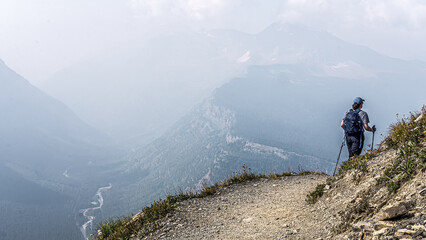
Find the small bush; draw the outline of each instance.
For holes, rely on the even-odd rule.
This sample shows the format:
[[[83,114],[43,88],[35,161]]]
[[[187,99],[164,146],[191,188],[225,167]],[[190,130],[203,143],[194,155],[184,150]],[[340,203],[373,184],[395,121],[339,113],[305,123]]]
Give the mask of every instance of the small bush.
[[[97,232],[98,236],[98,238],[101,237],[101,239],[106,239],[119,231],[120,227],[127,223],[130,219],[130,217],[123,217],[121,218],[113,219],[109,221],[103,222],[99,228]]]
[[[297,174],[297,175],[301,176],[310,175],[320,175],[325,174],[321,172],[309,171],[302,171]]]
[[[336,235],[344,232],[348,229],[350,225],[348,221],[346,221],[346,217],[349,215],[344,211],[339,211],[338,214],[342,221],[335,227],[334,227],[330,230]]]
[[[368,160],[376,156],[378,154],[375,152],[370,152],[360,156],[355,156],[344,162],[339,170],[338,174],[341,175],[350,170],[354,169],[358,170],[362,172],[367,172],[367,164]]]
[[[396,192],[396,191],[400,186],[400,184],[395,182],[395,181],[391,179],[387,182],[386,186],[388,191],[392,193]]]
[[[335,228],[332,230],[337,234],[341,233],[345,231],[346,231],[351,224],[349,224],[355,220],[359,220],[362,214],[365,218],[365,216],[369,216],[372,212],[374,208],[371,208],[369,203],[368,200],[371,196],[370,192],[362,192],[360,195],[361,199],[358,201],[352,201],[347,205],[345,210],[343,211],[339,211],[339,215],[341,219],[341,221],[339,225]]]
[[[261,173],[259,174],[255,174],[252,170],[251,168],[248,168],[244,165],[243,164],[242,170],[235,172],[234,173],[231,177],[221,184],[223,185],[227,185],[244,182],[250,180],[258,178],[262,178],[266,177],[265,175]]]
[[[422,111],[418,113],[411,113],[409,117],[401,119],[400,121],[390,127],[390,135],[385,140],[389,149],[398,149],[398,157],[393,161],[391,166],[387,167],[381,177],[377,179],[378,184],[385,184],[389,192],[393,193],[398,190],[402,183],[412,178],[412,177],[418,170],[425,171],[426,151],[423,145],[425,141],[426,127],[426,109],[423,107]]]
[[[268,178],[273,179],[280,179],[281,177],[288,176],[293,176],[297,174],[290,172],[283,172],[285,173],[278,174],[276,173],[268,175]]]
[[[424,148],[419,152],[418,157],[419,166],[422,171],[426,171],[426,148]]]
[[[142,218],[140,222],[144,224],[147,222],[152,222],[157,220],[163,217],[168,213],[172,211],[175,207],[170,201],[161,199],[157,201],[154,201],[154,203],[152,203],[150,207],[148,207],[144,208],[142,212],[144,213],[144,218]]]
[[[321,184],[317,185],[316,189],[312,192],[307,195],[306,202],[309,204],[313,204],[317,202],[319,198],[323,195],[325,186],[327,186],[324,184]]]

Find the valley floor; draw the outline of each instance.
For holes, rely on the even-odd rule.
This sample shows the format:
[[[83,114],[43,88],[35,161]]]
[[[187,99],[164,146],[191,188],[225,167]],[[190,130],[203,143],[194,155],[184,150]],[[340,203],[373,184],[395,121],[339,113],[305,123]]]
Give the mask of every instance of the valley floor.
[[[161,229],[143,239],[278,239],[324,239],[331,236],[331,229],[339,223],[337,212],[344,206],[335,205],[331,210],[329,204],[320,201],[313,205],[309,205],[305,200],[307,194],[313,191],[318,184],[325,183],[327,176],[319,175],[310,175],[306,176],[291,176],[278,179],[259,179],[240,184],[232,185],[218,191],[215,195],[201,199],[193,199],[182,202],[175,212],[160,221]]]

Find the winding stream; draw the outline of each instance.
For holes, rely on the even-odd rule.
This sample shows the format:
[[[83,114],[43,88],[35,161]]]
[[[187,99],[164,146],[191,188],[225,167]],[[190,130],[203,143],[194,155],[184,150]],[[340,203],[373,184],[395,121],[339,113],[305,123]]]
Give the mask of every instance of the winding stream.
[[[95,218],[94,213],[96,210],[100,210],[102,208],[104,200],[102,194],[102,192],[112,188],[112,184],[110,182],[109,186],[99,188],[94,196],[95,200],[90,203],[96,206],[90,208],[82,209],[80,211],[87,220],[80,228],[81,231],[85,240],[88,240],[87,233],[87,227],[90,226],[91,231],[93,227],[93,222]]]

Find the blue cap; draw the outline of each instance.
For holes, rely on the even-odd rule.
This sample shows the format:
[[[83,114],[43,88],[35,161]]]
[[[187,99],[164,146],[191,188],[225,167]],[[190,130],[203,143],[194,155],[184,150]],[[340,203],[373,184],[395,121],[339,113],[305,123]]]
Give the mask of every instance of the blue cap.
[[[365,100],[360,97],[356,97],[353,101],[354,103],[359,104],[363,103]]]

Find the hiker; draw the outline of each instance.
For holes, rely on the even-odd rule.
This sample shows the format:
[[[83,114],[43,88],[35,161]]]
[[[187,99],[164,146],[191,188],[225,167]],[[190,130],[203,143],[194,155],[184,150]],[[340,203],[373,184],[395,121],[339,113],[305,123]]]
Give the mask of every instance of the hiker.
[[[345,132],[346,143],[348,148],[349,153],[349,157],[360,155],[363,148],[365,138],[364,135],[364,129],[371,132],[377,131],[374,125],[371,129],[368,124],[370,121],[367,113],[361,109],[365,100],[360,97],[356,97],[353,101],[352,108],[346,112],[341,122],[341,126]]]

